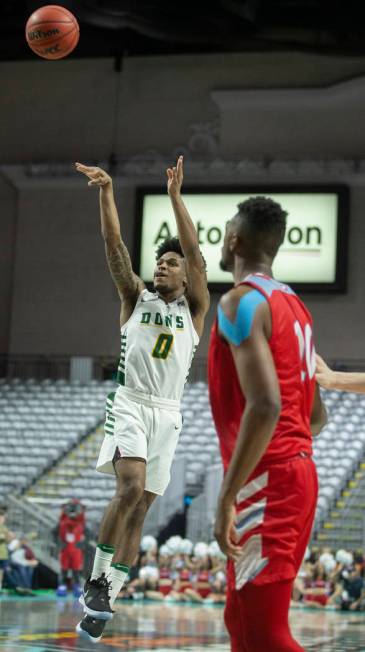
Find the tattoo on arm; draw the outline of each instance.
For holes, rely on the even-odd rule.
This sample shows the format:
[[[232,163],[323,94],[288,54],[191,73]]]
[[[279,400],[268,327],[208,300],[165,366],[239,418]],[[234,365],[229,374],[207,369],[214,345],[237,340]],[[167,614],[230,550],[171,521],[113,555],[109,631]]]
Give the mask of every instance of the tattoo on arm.
[[[108,265],[115,284],[120,294],[127,298],[132,298],[137,292],[139,284],[139,280],[133,271],[131,261],[128,250],[124,243],[121,241],[113,247],[111,247],[106,244],[106,253]]]

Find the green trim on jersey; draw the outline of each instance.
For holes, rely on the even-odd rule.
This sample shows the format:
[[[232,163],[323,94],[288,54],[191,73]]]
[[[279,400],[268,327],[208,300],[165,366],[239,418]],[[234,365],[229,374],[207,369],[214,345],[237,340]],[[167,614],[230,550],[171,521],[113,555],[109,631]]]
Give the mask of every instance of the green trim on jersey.
[[[127,335],[125,334],[121,334],[121,353],[118,367],[117,378],[117,383],[123,386],[125,386],[125,372],[126,374],[125,360],[127,344]]]
[[[104,426],[105,435],[106,434],[113,436],[114,434],[114,428],[115,418],[112,413],[112,410],[116,391],[112,393],[108,394],[106,402],[106,418]]]

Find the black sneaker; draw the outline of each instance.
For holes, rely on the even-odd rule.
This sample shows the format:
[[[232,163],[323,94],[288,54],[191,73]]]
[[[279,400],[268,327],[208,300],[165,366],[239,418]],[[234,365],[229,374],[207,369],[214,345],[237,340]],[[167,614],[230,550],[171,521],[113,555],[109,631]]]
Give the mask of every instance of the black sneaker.
[[[91,617],[86,614],[76,627],[76,631],[79,635],[81,637],[93,643],[99,642],[106,624],[106,620],[96,619]]]
[[[87,579],[84,588],[84,593],[80,596],[79,601],[84,608],[84,612],[95,619],[110,620],[113,618],[113,611],[110,606],[110,602],[109,592],[111,587],[111,583],[107,581],[105,574],[103,572],[102,576],[94,580]]]

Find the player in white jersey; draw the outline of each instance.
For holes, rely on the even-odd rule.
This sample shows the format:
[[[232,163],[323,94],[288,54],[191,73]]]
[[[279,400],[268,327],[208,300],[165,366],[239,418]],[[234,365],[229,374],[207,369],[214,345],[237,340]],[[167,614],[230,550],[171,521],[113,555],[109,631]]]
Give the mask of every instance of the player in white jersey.
[[[140,278],[134,273],[127,249],[121,238],[119,219],[114,201],[112,179],[105,171],[77,163],[75,168],[89,178],[89,186],[100,186],[101,231],[104,238],[108,265],[122,302],[121,311],[121,355],[118,370],[118,386],[115,392],[108,396],[105,435],[96,468],[101,472],[115,474],[117,483],[116,493],[107,508],[101,525],[92,573],[84,588],[84,593],[80,600],[84,607],[84,617],[77,627],[79,634],[93,642],[100,640],[106,621],[113,617],[112,607],[138,551],[145,516],[155,497],[163,494],[169,482],[171,465],[182,424],[180,401],[193,356],[203,331],[205,316],[209,307],[209,298],[204,260],[200,252],[198,235],[180,194],[183,177],[183,160],[180,156],[176,166],[167,170],[167,185],[176,221],[178,237],[163,241],[157,250],[153,292],[149,292]]]

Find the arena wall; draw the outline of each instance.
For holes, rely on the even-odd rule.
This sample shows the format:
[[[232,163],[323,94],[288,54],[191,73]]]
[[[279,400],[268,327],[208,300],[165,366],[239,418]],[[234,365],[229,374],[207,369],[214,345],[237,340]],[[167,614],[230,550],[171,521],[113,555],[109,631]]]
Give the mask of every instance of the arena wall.
[[[365,239],[365,178],[361,161],[365,148],[361,109],[365,93],[365,63],[359,58],[334,58],[298,53],[239,54],[126,59],[119,74],[111,60],[76,60],[3,63],[0,72],[1,86],[10,90],[1,97],[2,127],[0,161],[1,246],[0,311],[0,354],[117,355],[119,347],[118,323],[119,303],[105,263],[99,227],[97,194],[72,172],[72,161],[106,162],[113,151],[121,163],[115,185],[124,238],[131,251],[134,246],[135,189],[142,185],[163,185],[165,164],[172,162],[177,150],[186,152],[186,183],[195,184],[334,182],[348,183],[351,189],[351,217],[348,292],[343,295],[304,295],[315,319],[318,347],[329,359],[365,359],[364,331]],[[199,354],[204,357],[218,296],[212,295],[212,306]],[[247,159],[259,162],[258,167],[247,165]],[[299,172],[293,159],[304,162]],[[323,165],[323,160],[333,161],[333,166]],[[52,65],[52,77],[45,76]]]

